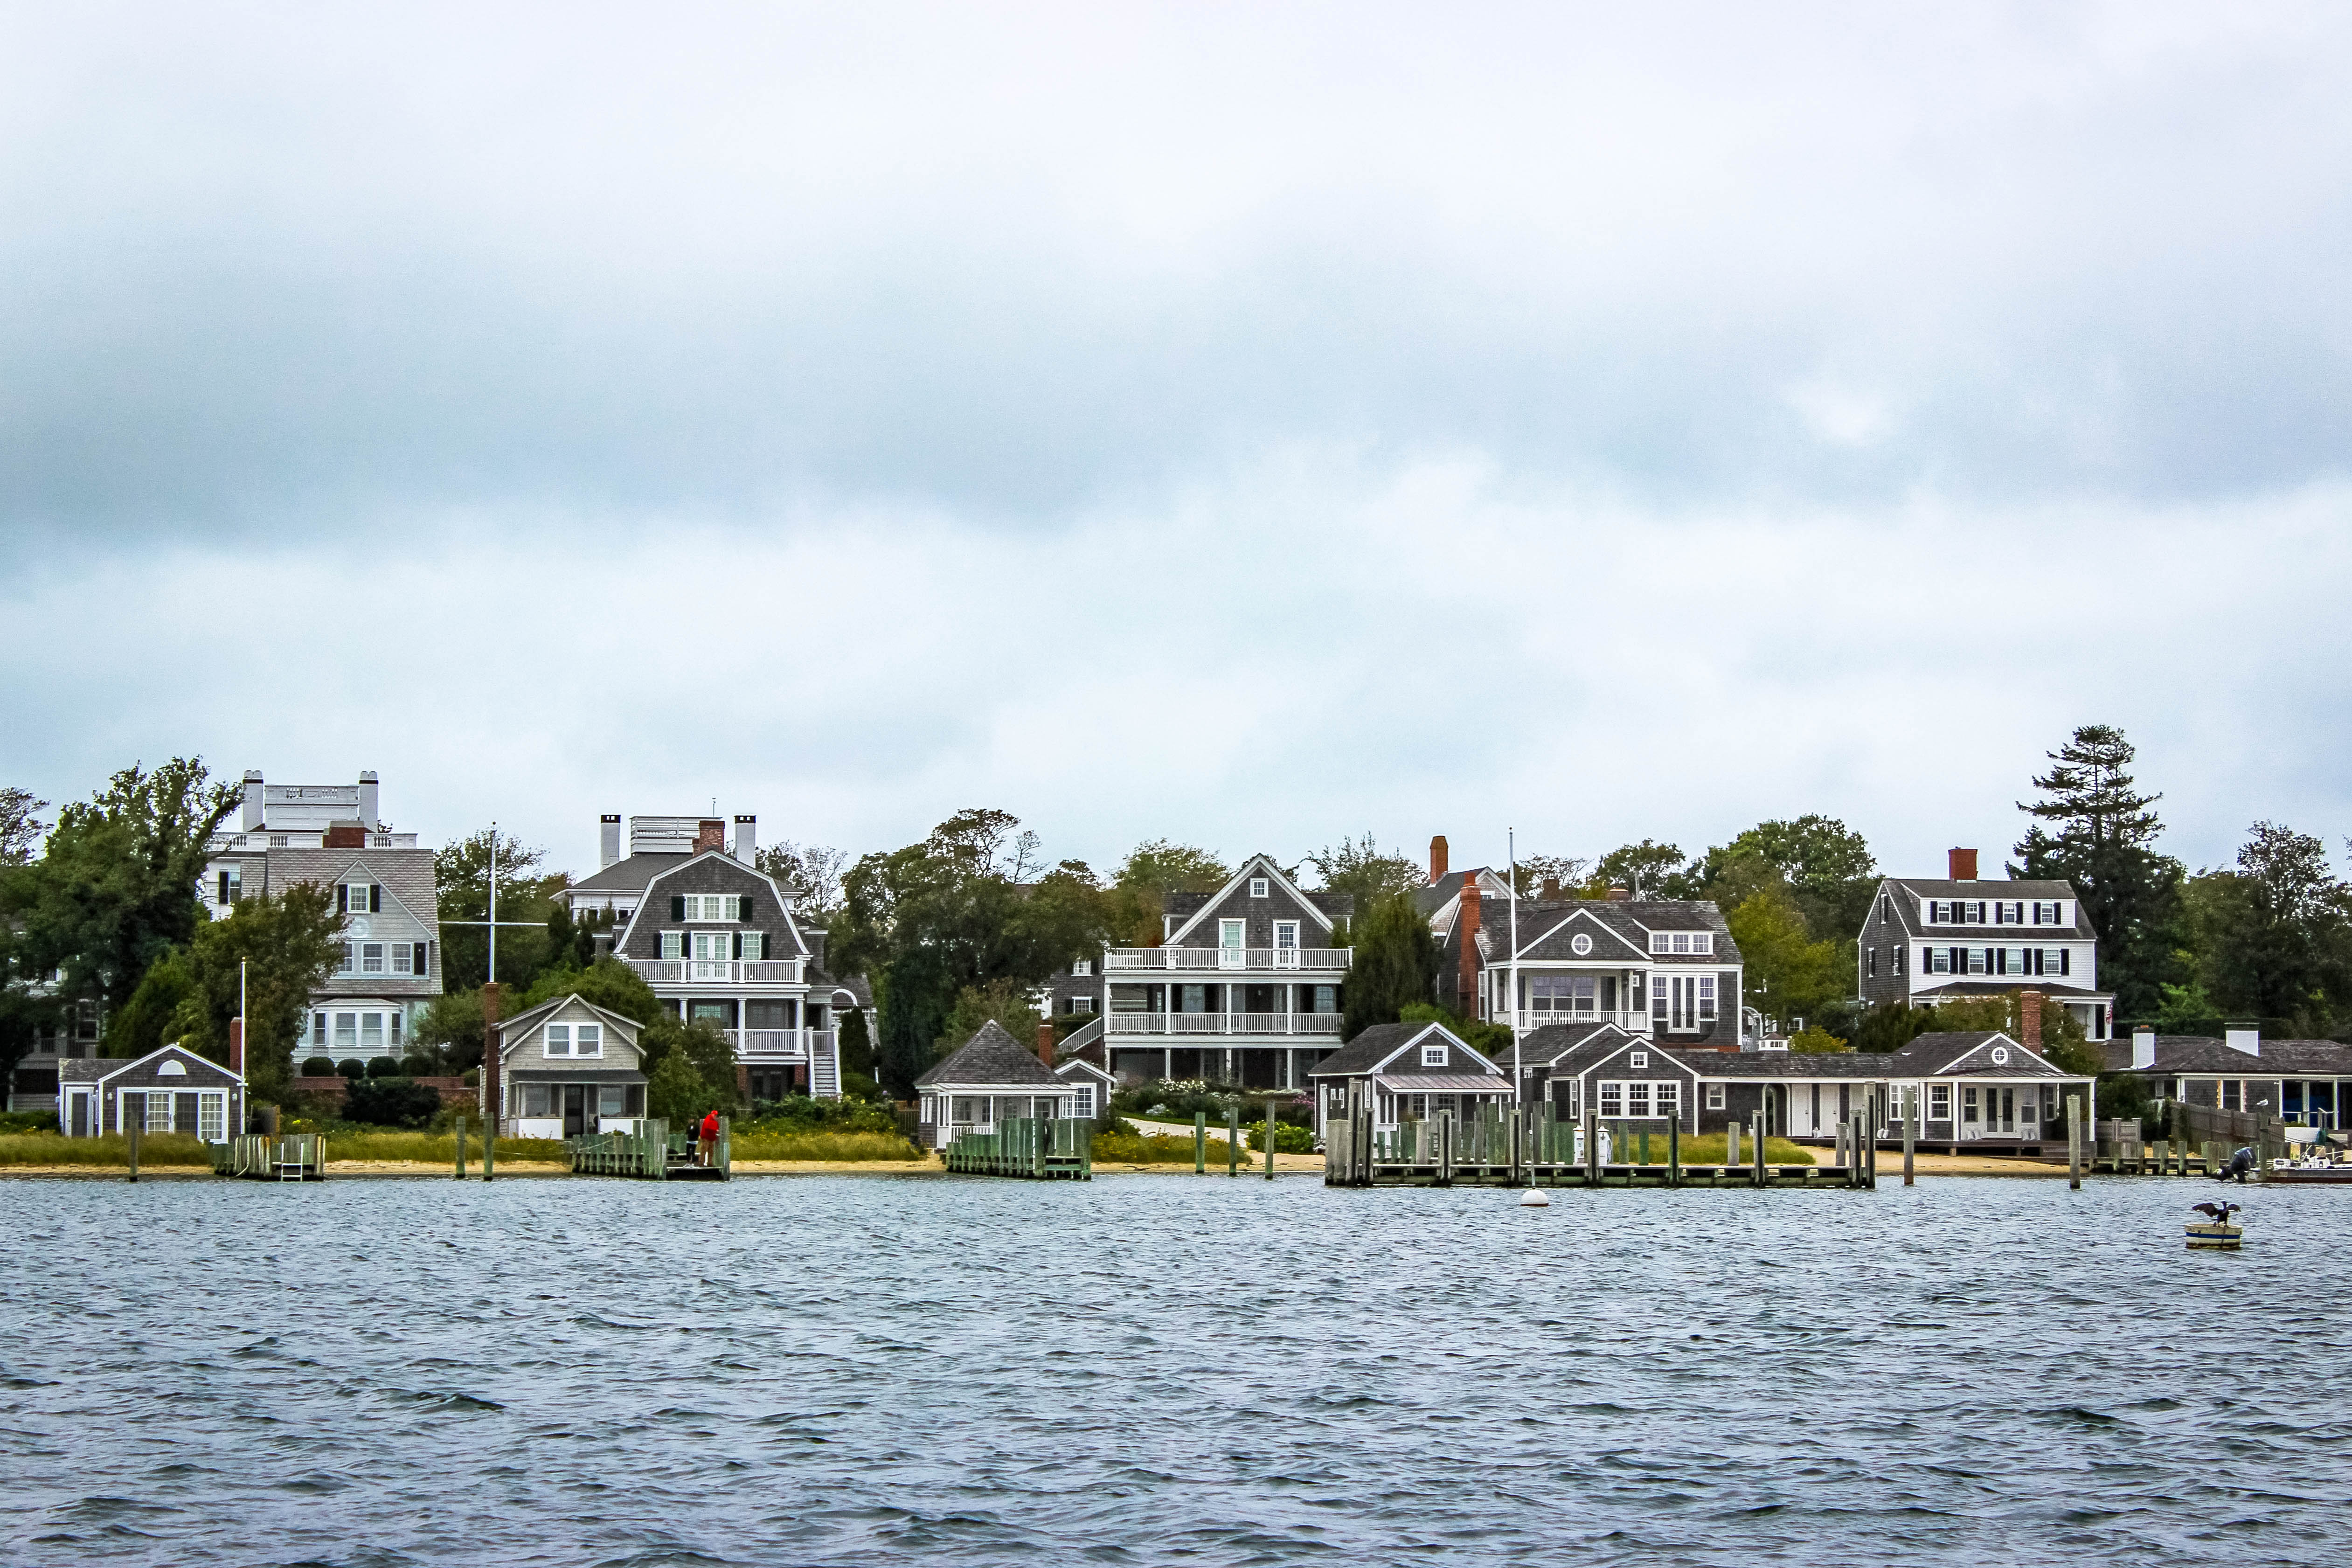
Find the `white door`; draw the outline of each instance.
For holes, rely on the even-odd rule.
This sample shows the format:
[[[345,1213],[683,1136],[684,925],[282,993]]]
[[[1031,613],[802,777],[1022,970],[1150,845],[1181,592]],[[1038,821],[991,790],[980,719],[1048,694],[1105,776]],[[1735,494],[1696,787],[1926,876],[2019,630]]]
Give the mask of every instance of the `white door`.
[[[711,932],[698,931],[692,934],[692,964],[690,978],[697,980],[726,980],[730,978],[729,966],[731,961],[732,935],[726,931]]]
[[[1244,963],[1244,942],[1245,922],[1241,920],[1221,920],[1220,924],[1220,967],[1242,967]]]

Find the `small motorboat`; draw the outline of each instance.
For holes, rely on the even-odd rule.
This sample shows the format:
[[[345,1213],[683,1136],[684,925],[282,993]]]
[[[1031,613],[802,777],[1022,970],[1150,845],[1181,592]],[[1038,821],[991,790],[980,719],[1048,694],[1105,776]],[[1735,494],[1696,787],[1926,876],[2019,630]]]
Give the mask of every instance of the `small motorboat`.
[[[2187,1247],[2191,1249],[2241,1249],[2243,1226],[2233,1222],[2233,1216],[2242,1211],[2241,1205],[2226,1203],[2200,1203],[2192,1206],[2192,1211],[2206,1217],[2186,1224]]]
[[[2330,1184],[2352,1186],[2352,1163],[2335,1162],[2325,1153],[2316,1153],[2298,1159],[2274,1158],[2260,1176],[2265,1184]]]

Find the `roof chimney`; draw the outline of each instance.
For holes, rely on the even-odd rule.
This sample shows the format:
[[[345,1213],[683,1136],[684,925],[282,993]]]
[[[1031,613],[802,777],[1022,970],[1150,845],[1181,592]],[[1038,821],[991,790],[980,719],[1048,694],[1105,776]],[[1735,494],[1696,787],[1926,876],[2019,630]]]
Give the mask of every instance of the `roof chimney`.
[[[1460,916],[1456,923],[1461,934],[1458,983],[1458,1006],[1465,1016],[1475,1017],[1478,961],[1476,942],[1481,922],[1481,892],[1475,879],[1465,877],[1459,897]]]
[[[755,862],[757,842],[755,816],[739,814],[734,816],[734,854],[736,858],[748,866]]]
[[[1430,880],[1433,885],[1443,880],[1448,871],[1448,847],[1446,838],[1442,835],[1433,837],[1430,847]]]
[[[1949,879],[1956,881],[1973,881],[1978,879],[1978,850],[1974,848],[1955,848],[1948,850]]]
[[[600,816],[599,869],[613,865],[622,858],[621,845],[621,816],[617,814],[604,814]]]
[[[724,819],[699,819],[692,851],[698,854],[707,850],[724,850],[726,823]]]
[[[373,770],[365,770],[359,774],[357,796],[357,816],[363,828],[370,833],[377,831],[380,826],[378,774]]]
[[[2152,1028],[2142,1027],[2136,1030],[2132,1037],[2131,1068],[2136,1071],[2154,1068],[2156,1056],[2156,1034]]]
[[[2044,996],[2038,991],[2028,990],[2021,993],[2020,1002],[2021,1045],[2037,1055],[2042,1052],[2042,1011]]]
[[[2259,1058],[2261,1048],[2260,1027],[2252,1026],[2225,1026],[2224,1044],[2230,1048]]]
[[[1630,901],[1632,895],[1630,889],[1623,886],[1611,886],[1607,891],[1607,900],[1612,901]]]
[[[264,778],[260,770],[247,770],[243,778],[241,828],[246,832],[260,831],[264,826],[266,818]]]
[[[1055,1047],[1054,1029],[1050,1023],[1041,1022],[1038,1027],[1037,1039],[1037,1050],[1041,1060],[1049,1070],[1055,1067]]]
[[[1556,876],[1546,876],[1541,883],[1540,897],[1545,901],[1558,901],[1561,897],[1561,888]]]

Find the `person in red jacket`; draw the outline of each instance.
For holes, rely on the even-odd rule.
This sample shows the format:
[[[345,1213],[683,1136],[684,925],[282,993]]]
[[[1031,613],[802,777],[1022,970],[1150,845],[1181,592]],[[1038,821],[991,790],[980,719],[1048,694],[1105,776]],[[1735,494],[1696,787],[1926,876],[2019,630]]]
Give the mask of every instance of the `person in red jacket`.
[[[719,1120],[715,1108],[707,1113],[699,1127],[699,1162],[707,1166],[714,1163],[716,1147],[719,1132]]]

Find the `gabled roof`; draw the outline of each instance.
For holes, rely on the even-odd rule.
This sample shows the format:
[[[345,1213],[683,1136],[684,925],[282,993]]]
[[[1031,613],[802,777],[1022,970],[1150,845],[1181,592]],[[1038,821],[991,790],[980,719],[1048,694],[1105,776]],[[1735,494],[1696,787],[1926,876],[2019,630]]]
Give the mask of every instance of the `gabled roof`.
[[[1229,881],[1198,905],[1167,937],[1164,945],[1174,946],[1203,919],[1207,912],[1230,898],[1254,875],[1265,875],[1318,921],[1327,935],[1336,922],[1318,901],[1299,888],[1269,856],[1261,853],[1246,857]]]
[[[1351,1076],[1378,1071],[1418,1046],[1425,1037],[1433,1033],[1442,1036],[1452,1050],[1458,1051],[1494,1072],[1496,1063],[1438,1022],[1401,1022],[1369,1026],[1311,1069],[1307,1076]]]
[[[917,1087],[950,1086],[1017,1087],[1026,1085],[1058,1087],[1064,1082],[1034,1052],[1024,1047],[992,1018],[982,1025],[969,1041],[916,1079]]]
[[[590,1002],[576,992],[541,1003],[510,1018],[499,1020],[501,1058],[518,1048],[526,1037],[553,1014],[572,1003],[596,1016],[610,1029],[617,1030],[622,1043],[634,1048],[644,1026],[635,1020]]]
[[[1508,897],[1509,884],[1506,877],[1490,868],[1479,867],[1453,871],[1417,889],[1413,895],[1417,908],[1424,915],[1432,918],[1433,927],[1441,924],[1441,914],[1457,902],[1465,881],[1475,877],[1483,893]]]
[[[351,879],[353,870],[363,870],[403,910],[429,930],[439,921],[434,852],[425,848],[362,847],[316,849],[273,848],[263,853],[267,890],[275,898],[296,883],[310,882],[327,887]]]
[[[2158,1074],[2209,1075],[2244,1078],[2305,1075],[2352,1076],[2352,1045],[2325,1039],[2262,1039],[2258,1055],[2243,1052],[2213,1037],[2157,1035],[2155,1038],[2156,1059],[2153,1066],[2137,1070]],[[2095,1044],[2111,1070],[2130,1070],[2133,1045],[2129,1037],[2122,1036]]]
[[[1517,925],[1522,962],[1611,963],[1706,967],[1744,963],[1717,905],[1708,900],[1517,900]],[[1479,910],[1479,944],[1482,960],[1490,963],[1507,963],[1513,912],[1509,897],[1483,896]],[[1654,953],[1648,946],[1652,931],[1712,932],[1710,953]],[[1433,921],[1447,962],[1459,962],[1459,904]],[[1567,946],[1580,930],[1594,934],[1595,952],[1579,959]],[[1614,938],[1613,950],[1602,938]]]
[[[1922,1034],[1899,1049],[1878,1057],[1883,1077],[1981,1076],[2074,1078],[2001,1031],[1958,1031]],[[1992,1059],[1996,1052],[2005,1055],[2003,1062]]]
[[[1596,1047],[1622,1039],[1632,1040],[1640,1037],[1612,1023],[1590,1021],[1578,1023],[1550,1024],[1535,1028],[1519,1037],[1516,1058],[1524,1068],[1552,1068],[1590,1046]]]
[[[1674,1053],[1702,1079],[1789,1079],[1852,1082],[1877,1082],[1888,1078],[1887,1055],[1851,1052],[1811,1053],[1775,1050],[1735,1052],[1686,1051]]]
[[[160,1047],[136,1058],[65,1058],[58,1063],[59,1083],[101,1083],[166,1058],[181,1060],[243,1086],[247,1080],[230,1068],[175,1042]]]
[[[1108,1084],[1117,1084],[1116,1077],[1101,1066],[1082,1057],[1074,1056],[1061,1061],[1053,1070],[1057,1077],[1090,1077]]]

